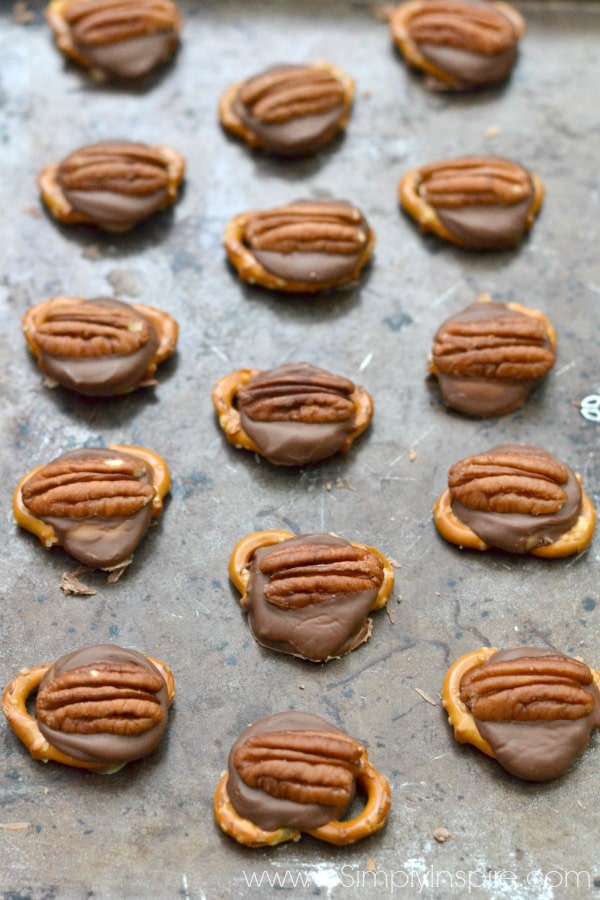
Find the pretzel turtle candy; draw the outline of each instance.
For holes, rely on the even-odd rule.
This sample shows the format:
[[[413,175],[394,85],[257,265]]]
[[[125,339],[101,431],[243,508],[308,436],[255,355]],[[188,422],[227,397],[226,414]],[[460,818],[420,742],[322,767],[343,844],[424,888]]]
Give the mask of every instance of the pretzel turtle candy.
[[[375,234],[358,208],[345,200],[297,200],[285,206],[263,211],[252,211],[240,213],[232,218],[225,229],[223,241],[227,256],[242,281],[269,289],[292,293],[315,293],[357,282],[361,271],[371,257],[375,244]]]
[[[339,68],[327,61],[318,61],[307,65],[282,65],[274,66],[247,80],[234,83],[224,92],[219,102],[219,119],[226,131],[241,139],[249,146],[277,156],[294,156],[307,155],[320,149],[345,127],[350,114],[354,96],[354,81]]]
[[[86,396],[113,396],[154,384],[153,377],[158,365],[170,357],[174,351],[178,336],[178,323],[166,312],[144,304],[130,304],[110,298],[85,299],[74,297],[57,296],[29,308],[21,321],[28,348],[36,358],[40,369],[50,380],[50,384],[57,383]]]
[[[22,669],[3,691],[2,708],[10,726],[34,759],[45,762],[51,760],[71,767],[84,768],[103,774],[113,774],[128,762],[150,753],[161,739],[167,724],[167,711],[175,696],[174,678],[170,668],[166,663],[149,655],[107,644],[102,644],[75,651],[52,663]],[[27,708],[30,697],[37,691],[39,700],[43,688],[52,698],[32,715]],[[66,751],[71,747],[76,747],[82,758]],[[63,749],[47,740],[49,732],[57,744],[64,745]]]
[[[442,688],[442,701],[457,742],[470,744],[497,761],[508,771],[527,780],[547,780],[562,774],[587,745],[591,731],[600,725],[600,672],[575,659],[551,649],[525,647],[502,651],[489,647],[482,647],[459,658],[449,668]]]
[[[471,90],[498,84],[508,77],[516,59],[518,43],[525,32],[525,21],[519,12],[508,3],[465,0],[409,0],[397,6],[390,16],[389,25],[392,39],[410,66],[425,73],[425,86],[433,90]]]
[[[133,551],[151,523],[159,517],[163,507],[163,499],[170,489],[170,473],[166,461],[153,450],[131,445],[110,445],[106,448],[83,448],[69,452],[47,464],[35,467],[23,476],[16,487],[13,498],[13,512],[18,525],[36,535],[46,548],[60,546],[87,567],[111,572],[114,581],[130,563]]]
[[[257,642],[265,647],[315,662],[323,662],[346,654],[369,639],[373,624],[367,613],[385,607],[394,586],[394,573],[390,562],[379,550],[329,534],[299,536],[284,530],[266,530],[249,534],[238,541],[231,554],[229,562],[230,579],[241,594],[241,606],[248,614],[250,628]]]
[[[398,185],[398,196],[402,207],[418,224],[423,232],[430,232],[460,247],[478,250],[496,250],[514,247],[531,227],[540,209],[544,195],[544,187],[541,178],[512,160],[486,156],[466,156],[429,164],[410,170],[403,175]]]
[[[436,527],[444,539],[463,548],[485,551],[493,547],[514,553],[526,553],[545,558],[561,558],[582,552],[591,543],[596,521],[596,513],[590,498],[581,485],[581,476],[541,448],[517,444],[500,446],[457,462],[449,471],[449,486],[441,494],[433,506],[433,516]]]
[[[176,4],[170,0],[51,0],[45,11],[47,22],[52,30],[57,47],[64,55],[88,71],[96,81],[102,82],[110,78],[129,81],[142,79],[172,56],[178,46],[182,20]]]
[[[338,846],[348,845],[377,832],[385,825],[391,804],[390,790],[386,778],[370,764],[365,747],[319,717],[306,713],[291,711],[268,716],[249,726],[234,745],[229,756],[229,768],[220,780],[214,795],[214,812],[217,823],[225,833],[246,846],[257,848],[300,839],[302,832]],[[347,820],[343,818],[353,799],[356,785],[366,796],[365,806],[359,814]]]
[[[271,370],[241,369],[224,376],[215,383],[212,392],[213,403],[222,429],[228,441],[235,447],[257,453],[277,465],[299,466],[325,459],[339,452],[345,452],[370,423],[374,410],[372,397],[366,390],[346,379],[305,363],[289,363]]]
[[[129,230],[156,212],[164,210],[175,204],[185,171],[185,158],[172,148],[162,145],[150,145],[126,141],[105,141],[80,148],[61,161],[47,164],[38,174],[37,183],[44,203],[54,218],[64,224],[92,224],[110,232],[119,233]]]
[[[556,334],[548,318],[540,311],[513,302],[507,303],[492,300],[489,294],[481,294],[476,301],[448,318],[439,326],[434,337],[428,372],[438,379],[443,401],[450,408],[465,414],[480,417],[500,416],[521,408],[529,394],[551,369],[555,362]]]

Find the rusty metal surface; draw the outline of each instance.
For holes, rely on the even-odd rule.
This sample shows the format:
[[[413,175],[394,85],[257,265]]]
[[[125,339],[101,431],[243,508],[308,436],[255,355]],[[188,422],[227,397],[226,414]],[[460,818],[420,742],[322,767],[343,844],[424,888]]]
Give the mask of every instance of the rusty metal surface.
[[[111,640],[169,660],[179,688],[167,738],[156,753],[109,778],[33,761],[5,724],[0,729],[0,890],[6,898],[206,898],[289,895],[346,898],[380,896],[585,897],[598,890],[598,737],[565,777],[546,785],[520,784],[477,751],[454,743],[438,695],[448,663],[473,648],[528,643],[559,648],[599,667],[599,539],[580,557],[557,562],[461,552],[438,539],[429,512],[450,464],[468,453],[513,440],[545,445],[581,473],[594,501],[599,502],[598,425],[581,418],[578,401],[599,390],[598,353],[600,295],[597,86],[600,82],[598,4],[521,4],[529,25],[517,69],[505,89],[460,98],[428,94],[392,51],[386,28],[361,3],[188,0],[183,46],[174,64],[144,92],[96,87],[57,54],[40,14],[27,27],[13,22],[6,3],[1,11],[1,155],[0,395],[2,404],[0,674],[4,685],[21,667],[46,662],[82,645]],[[212,819],[211,798],[230,745],[249,721],[289,707],[321,714],[368,744],[371,760],[391,781],[394,805],[386,831],[349,849],[335,849],[308,838],[273,850],[244,850],[219,832]],[[376,546],[400,564],[389,616],[379,611],[369,643],[343,659],[318,666],[260,649],[252,639],[227,574],[228,555],[238,537],[260,528],[331,532]],[[174,487],[161,522],[145,539],[123,579],[86,598],[63,596],[57,582],[71,560],[16,529],[9,510],[13,487],[25,470],[73,446],[143,443],[163,454],[171,466]],[[371,390],[377,407],[372,427],[346,455],[300,472],[281,471],[225,444],[212,412],[210,389],[216,378],[240,366],[267,367],[303,359],[352,378]],[[20,318],[29,305],[57,293],[119,296],[165,307],[182,326],[178,356],[159,370],[159,387],[112,401],[88,401],[45,388],[20,336]],[[523,410],[500,420],[476,422],[446,412],[425,377],[431,337],[439,322],[483,292],[545,310],[560,336],[556,370]],[[225,263],[220,241],[225,222],[238,211],[326,195],[347,197],[361,207],[379,236],[374,261],[357,289],[318,298],[287,298],[241,286]],[[547,200],[528,240],[513,252],[474,255],[423,237],[397,209],[396,182],[411,165],[471,151],[510,156],[537,170],[547,185]],[[80,145],[112,136],[172,144],[189,159],[185,194],[175,210],[120,238],[57,225],[41,211],[34,173]],[[313,159],[286,165],[252,153],[223,135],[216,122],[216,99],[227,84],[274,62],[328,58],[357,78],[357,100],[345,137]],[[447,827],[453,839],[438,844],[432,834]]]

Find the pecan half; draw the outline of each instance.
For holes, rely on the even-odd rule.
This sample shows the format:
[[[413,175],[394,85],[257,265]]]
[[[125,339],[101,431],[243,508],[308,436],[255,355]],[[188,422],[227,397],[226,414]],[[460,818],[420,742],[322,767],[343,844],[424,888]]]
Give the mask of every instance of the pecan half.
[[[94,45],[109,44],[159,32],[173,29],[177,23],[179,18],[175,5],[171,0],[68,0],[64,10],[65,19],[72,29],[76,43]]]
[[[343,84],[327,69],[314,66],[293,66],[288,67],[275,67],[243,83],[238,92],[238,97],[252,117],[266,123],[283,123],[300,116],[314,115],[327,112],[343,103],[344,97]]]
[[[515,29],[511,21],[491,4],[481,3],[462,2],[455,0],[429,0],[428,4],[420,4],[420,8],[411,15],[408,25],[409,32],[416,42],[460,48],[471,52],[489,55],[500,53],[514,46],[515,40]]]
[[[165,160],[161,153],[147,145],[125,142],[106,142],[77,149],[60,164],[58,171],[58,181],[65,191],[107,191],[125,196],[144,197],[167,190],[169,180]]]
[[[261,790],[275,798],[289,800],[304,804],[317,804],[334,807],[345,806],[352,798],[355,779],[358,774],[363,747],[355,740],[339,732],[307,731],[276,731],[259,733],[251,736],[234,750],[232,762],[244,783],[250,787]]]
[[[548,653],[547,655],[531,657],[527,656],[495,662],[488,662],[469,671],[461,681],[460,698],[476,718],[485,721],[552,721],[560,719],[575,720],[592,713],[595,703],[594,695],[583,687],[592,685],[594,675],[586,664],[561,654]]]
[[[157,491],[149,482],[148,468],[142,460],[119,455],[115,457],[107,456],[76,458],[64,457],[41,467],[21,487],[22,502],[34,516],[41,517],[77,518],[98,517],[103,518],[128,517],[134,515],[154,500]]]
[[[36,717],[48,727],[64,733],[87,735],[93,734],[138,735],[153,728],[165,718],[161,702],[157,695],[164,687],[164,681],[160,675],[142,666],[129,663],[116,663],[101,662],[91,665],[83,665],[69,670],[51,680],[36,696]]]
[[[269,582],[264,589],[264,595],[267,601],[281,609],[303,608],[311,604],[322,603],[336,596],[362,591],[378,590],[383,581],[384,571],[380,560],[363,547],[350,544],[321,545],[312,543],[289,544],[273,549],[261,561],[259,567],[261,572],[269,577]]]
[[[420,168],[421,180],[419,191],[421,197],[435,208],[460,209],[471,206],[510,206],[530,199],[532,191],[531,178],[524,168],[508,159],[474,156],[438,162],[426,165]]]
[[[267,250],[282,254],[298,253],[318,253],[352,255],[358,254],[367,246],[369,234],[360,211],[349,204],[335,201],[321,202],[302,201],[268,211],[253,213],[245,227],[245,240],[249,247],[255,250]]]
[[[518,380],[525,381],[539,379],[551,369],[554,363],[554,353],[549,344],[546,324],[543,319],[531,315],[511,313],[507,308],[506,314],[501,313],[485,318],[453,318],[444,323],[435,335],[432,353],[433,362],[438,370],[446,374],[457,377]]]
[[[259,421],[295,421],[307,423],[321,423],[342,422],[352,420],[355,414],[355,404],[353,399],[354,385],[350,380],[311,366],[301,364],[296,366],[286,365],[255,376],[238,392],[237,399],[238,405],[251,419]]]
[[[545,516],[557,513],[567,500],[566,484],[569,478],[568,467],[548,453],[538,448],[522,445],[513,445],[463,459],[451,466],[448,477],[448,484],[452,499],[471,509],[499,513],[519,513],[534,516]]]
[[[48,305],[44,320],[35,329],[35,341],[43,351],[51,355],[78,358],[90,358],[130,354],[147,344],[153,331],[151,324],[146,318],[141,316],[130,306],[113,302],[109,304],[92,300],[75,300],[69,298],[62,301],[58,299],[52,305]]]

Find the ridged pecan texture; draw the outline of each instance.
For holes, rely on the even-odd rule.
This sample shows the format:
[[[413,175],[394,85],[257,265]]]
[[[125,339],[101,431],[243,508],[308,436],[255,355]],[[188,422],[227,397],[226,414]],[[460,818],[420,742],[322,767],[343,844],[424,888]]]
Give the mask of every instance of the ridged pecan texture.
[[[344,96],[343,87],[331,73],[317,67],[300,67],[276,68],[252,79],[241,86],[238,96],[252,117],[267,124],[284,123],[297,117],[325,113],[343,103]]]
[[[560,654],[549,654],[545,656],[525,657],[498,662],[489,662],[470,671],[461,682],[460,697],[476,718],[487,721],[552,721],[560,719],[574,720],[589,714],[594,708],[594,696],[582,686],[591,686],[593,679],[591,671],[586,664]]]
[[[316,368],[308,367],[282,368],[256,376],[243,388],[238,391],[237,400],[239,405],[251,419],[259,421],[296,421],[306,423],[332,423],[352,420],[355,414],[355,406],[352,396],[355,386],[351,381]]]
[[[448,484],[452,498],[472,509],[500,513],[519,513],[531,515],[551,515],[557,512],[567,499],[566,490],[562,487],[568,480],[568,470],[566,466],[549,454],[536,448],[527,447],[522,449],[496,450],[466,458],[454,464],[449,471]]]
[[[135,197],[146,197],[168,189],[168,175],[166,161],[150,147],[140,144],[121,142],[106,142],[81,148],[73,153],[61,163],[58,172],[58,181],[64,190],[73,191],[103,191]]]
[[[249,737],[234,753],[233,763],[241,778],[249,787],[261,790],[273,797],[306,804],[313,803],[335,807],[350,801],[363,750],[362,745],[345,735],[330,731],[293,731],[267,732]]]
[[[383,566],[378,558],[364,548],[351,545],[335,545],[308,543],[282,547],[272,551],[260,561],[260,570],[271,578],[263,591],[267,601],[282,609],[300,608],[329,600],[338,595],[344,595],[358,591],[378,590],[384,578]]]
[[[423,4],[410,18],[407,26],[409,34],[415,43],[454,47],[484,55],[500,53],[512,47],[515,42],[515,29],[507,17],[490,5],[456,2],[449,0],[428,0],[427,4]]]
[[[64,14],[66,21],[72,29],[74,39],[80,44],[95,45],[104,45],[172,29],[177,24],[178,16],[175,6],[170,0],[71,0],[66,6]]]
[[[126,355],[134,352],[146,344],[150,337],[151,331],[148,321],[138,316],[134,310],[120,306],[82,300],[78,304],[55,302],[49,307],[45,320],[36,327],[34,338],[37,344],[42,350],[51,355],[75,358],[91,358],[116,355]]]
[[[554,354],[548,345],[548,338],[545,324],[538,318],[524,314],[517,316],[496,316],[488,319],[465,321],[450,320],[436,334],[432,352],[433,361],[440,371],[451,376],[497,379],[532,380],[542,377],[553,367]]]
[[[251,249],[266,250],[284,254],[293,252],[355,255],[363,251],[368,243],[368,234],[361,212],[353,205],[337,202],[304,202],[292,204],[267,211],[254,213],[245,227],[245,241]]]
[[[36,701],[36,716],[48,727],[61,732],[75,734],[92,734],[105,733],[119,735],[138,735],[150,729],[163,720],[164,713],[157,695],[164,685],[161,677],[145,668],[134,664],[101,662],[93,665],[86,665],[71,669],[56,677],[38,693]]]
[[[42,467],[29,478],[21,488],[23,503],[33,515],[40,517],[78,518],[91,517],[109,518],[134,515],[154,499],[155,488],[141,479],[148,475],[144,462],[132,458],[116,456],[78,459],[74,458],[61,459]]]
[[[421,180],[419,187],[419,193],[423,200],[434,207],[456,209],[475,205],[490,206],[509,206],[529,199],[532,195],[532,184],[528,172],[517,164],[509,160],[491,157],[465,157],[458,159],[438,162],[423,166],[420,170]]]

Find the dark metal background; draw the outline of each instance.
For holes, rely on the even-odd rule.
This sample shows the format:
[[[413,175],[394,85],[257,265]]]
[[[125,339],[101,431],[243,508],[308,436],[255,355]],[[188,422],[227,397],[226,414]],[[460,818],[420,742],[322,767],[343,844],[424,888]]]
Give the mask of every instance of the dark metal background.
[[[558,561],[461,552],[438,538],[429,513],[452,461],[507,440],[545,445],[580,471],[595,502],[599,501],[598,426],[581,418],[578,401],[599,390],[598,343],[600,291],[598,157],[599,7],[592,4],[520,4],[529,23],[517,69],[505,88],[465,97],[430,95],[395,55],[384,26],[362,3],[188,0],[182,49],[173,65],[142,93],[95,86],[56,52],[40,13],[28,27],[13,23],[7,2],[0,21],[1,151],[0,395],[2,404],[0,673],[3,685],[22,667],[46,662],[85,644],[109,640],[161,656],[174,668],[178,691],[167,738],[157,753],[109,778],[34,762],[6,725],[0,731],[0,887],[6,898],[210,898],[259,895],[250,878],[287,877],[288,896],[363,897],[374,882],[377,895],[444,897],[467,894],[469,871],[473,897],[584,897],[598,890],[598,737],[565,777],[547,785],[521,784],[475,750],[455,744],[437,696],[448,664],[471,648],[529,643],[559,648],[600,667],[598,538],[582,557]],[[392,782],[393,808],[386,831],[352,848],[336,849],[310,839],[270,850],[245,850],[220,833],[212,819],[211,798],[230,745],[248,722],[290,706],[322,715],[368,744],[372,761]],[[377,612],[371,642],[341,660],[317,666],[260,649],[251,638],[227,573],[228,556],[237,538],[258,528],[334,532],[376,546],[400,564],[390,613]],[[172,468],[173,491],[160,525],[147,535],[123,581],[108,587],[95,575],[93,598],[64,597],[57,582],[73,562],[60,551],[50,552],[12,523],[9,498],[24,471],[73,447],[111,442],[146,444],[164,455]],[[227,445],[213,415],[209,391],[216,378],[236,368],[305,360],[352,378],[372,391],[377,409],[373,425],[348,454],[302,472],[281,471]],[[178,356],[159,370],[160,387],[112,401],[85,401],[44,387],[19,331],[26,307],[58,292],[92,297],[108,293],[164,307],[179,320],[181,333]],[[555,371],[523,410],[497,421],[473,422],[445,411],[425,377],[431,337],[440,321],[484,292],[544,309],[557,327],[559,346]],[[220,234],[233,213],[329,194],[350,199],[361,207],[379,236],[373,263],[357,289],[317,298],[285,297],[241,286],[225,263]],[[474,255],[422,237],[396,206],[396,182],[411,165],[470,152],[507,155],[540,172],[548,197],[528,240],[513,252]],[[90,228],[60,227],[41,210],[35,186],[37,170],[83,144],[114,137],[172,144],[189,160],[185,193],[177,208],[125,236],[105,236]],[[285,164],[252,153],[220,132],[214,111],[222,88],[272,63],[328,58],[356,77],[357,98],[346,136],[313,159]],[[439,845],[432,834],[441,825],[453,838]],[[262,896],[282,896],[263,881]]]

